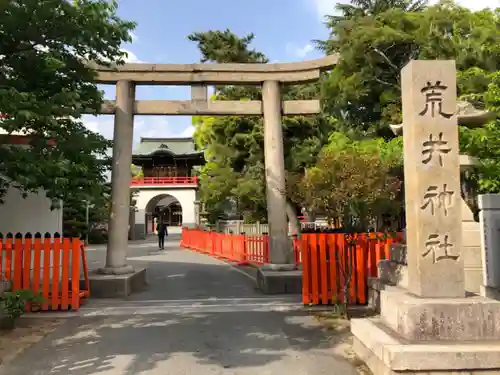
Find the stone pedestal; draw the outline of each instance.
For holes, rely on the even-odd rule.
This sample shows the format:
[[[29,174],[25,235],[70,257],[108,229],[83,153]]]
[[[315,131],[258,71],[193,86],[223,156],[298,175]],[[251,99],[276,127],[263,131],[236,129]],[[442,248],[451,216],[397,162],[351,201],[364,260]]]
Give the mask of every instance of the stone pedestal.
[[[302,270],[275,270],[264,267],[258,268],[257,279],[257,288],[265,294],[300,294],[302,291]]]
[[[466,297],[465,293],[458,148],[458,134],[456,114],[456,74],[454,61],[412,61],[402,71],[404,157],[407,240],[406,246],[393,247],[390,261],[383,261],[379,266],[379,279],[369,281],[379,292],[380,318],[354,319],[350,325],[354,337],[354,351],[368,366],[375,375],[415,374],[428,375],[492,375],[500,372],[500,302],[481,296]]]
[[[375,375],[456,375],[460,374],[467,375],[495,375],[499,373],[500,367],[500,345],[498,341],[488,342],[489,341],[462,342],[456,341],[447,343],[439,342],[431,342],[423,344],[419,342],[410,342],[387,328],[384,321],[378,317],[368,319],[354,319],[351,324],[351,330],[354,336],[353,348],[358,358],[364,361]]]
[[[146,288],[147,284],[146,279],[146,269],[136,269],[131,273],[119,275],[112,274],[106,275],[95,272],[89,273],[89,278],[91,294],[91,298],[125,298],[134,293],[142,291]]]

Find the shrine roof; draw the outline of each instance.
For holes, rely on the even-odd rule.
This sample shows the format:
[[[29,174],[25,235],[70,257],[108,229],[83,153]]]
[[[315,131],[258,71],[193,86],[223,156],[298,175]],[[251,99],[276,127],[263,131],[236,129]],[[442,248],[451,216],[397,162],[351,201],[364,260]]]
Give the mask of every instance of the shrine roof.
[[[189,137],[190,138],[141,138],[140,142],[133,154],[136,156],[151,156],[156,153],[168,153],[175,157],[184,156],[192,156],[203,155],[203,151],[196,150],[193,138]]]

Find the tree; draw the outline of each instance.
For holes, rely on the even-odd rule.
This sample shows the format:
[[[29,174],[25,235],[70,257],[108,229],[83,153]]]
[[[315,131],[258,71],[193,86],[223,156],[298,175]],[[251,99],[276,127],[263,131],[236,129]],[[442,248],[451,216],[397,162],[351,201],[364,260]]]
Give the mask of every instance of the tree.
[[[369,140],[353,140],[341,133],[331,133],[330,142],[322,150],[315,165],[307,169],[305,174],[291,177],[293,183],[289,183],[289,195],[312,211],[318,211],[325,215],[329,222],[343,228],[349,233],[356,233],[365,232],[371,228],[378,231],[392,229],[383,227],[383,222],[387,215],[399,216],[400,203],[396,201],[401,185],[401,181],[394,171],[402,165],[401,143],[399,139],[388,142],[379,139]]]
[[[188,40],[196,42],[202,56],[201,61],[203,63],[209,62],[226,63],[268,63],[267,57],[262,53],[250,48],[249,47],[255,36],[252,32],[240,38],[228,29],[223,31],[217,30],[212,30],[205,32],[197,32],[189,35]]]
[[[117,1],[97,0],[4,0],[0,6],[0,113],[6,115],[0,125],[6,131],[30,134],[34,139],[30,148],[7,146],[0,148],[0,174],[8,177],[13,185],[25,192],[34,191],[44,188],[56,207],[59,201],[85,201],[104,194],[105,174],[110,165],[106,151],[111,144],[101,136],[86,129],[79,118],[86,111],[98,114],[103,100],[102,94],[93,82],[96,73],[85,63],[90,60],[103,65],[113,62],[122,63],[124,54],[120,49],[122,42],[131,40],[129,33],[134,27],[134,23],[121,20],[116,14]]]
[[[335,259],[343,279],[343,313],[349,319],[348,308],[349,285],[353,276],[354,258],[358,234],[370,230],[378,232],[392,230],[391,221],[399,216],[401,207],[397,200],[402,182],[393,172],[395,168],[400,167],[402,162],[401,143],[399,139],[388,142],[379,139],[371,140],[353,140],[341,133],[331,133],[329,144],[323,148],[316,164],[306,170],[306,174],[291,176],[293,183],[288,183],[289,195],[310,209],[319,211],[325,215],[329,223],[341,228],[345,235],[345,246],[339,251],[335,251]]]
[[[111,184],[107,182],[101,186],[101,194],[89,196],[87,200],[82,200],[77,196],[74,197],[68,196],[64,202],[63,211],[63,232],[68,235],[79,237],[88,233],[90,243],[105,243],[107,240],[107,233],[106,225],[110,208]],[[138,189],[130,188],[130,210],[135,212],[136,204],[136,197],[138,193]],[[134,165],[131,165],[131,177],[143,177],[142,169]]]
[[[134,178],[143,178],[144,176],[144,174],[142,168],[139,166],[137,166],[133,164],[131,166],[131,177]]]
[[[206,151],[207,163],[200,173],[201,187],[201,199],[205,204],[206,210],[215,214],[210,216],[214,221],[222,212],[226,200],[235,201],[244,220],[253,221],[258,220],[265,221],[267,217],[265,193],[263,138],[263,125],[261,117],[249,117],[227,116],[225,117],[194,117],[194,123],[196,127],[195,138],[197,145]],[[309,118],[297,116],[284,118],[283,125],[286,168],[290,170],[301,170],[313,162],[322,145],[326,143],[328,130],[331,126],[330,121],[321,115]],[[263,63],[268,61],[267,57],[249,47],[253,39],[253,33],[240,38],[228,30],[192,34],[187,38],[198,43],[203,62]],[[220,100],[261,100],[261,88],[240,86],[217,87],[213,99]],[[319,85],[315,84],[283,89],[284,99],[307,99],[316,98],[319,93]],[[296,208],[289,205],[288,210],[289,216],[296,216]],[[225,187],[219,191],[214,190],[214,186]],[[230,177],[231,182],[226,181]]]
[[[327,15],[327,26],[332,32],[338,24],[348,20],[352,20],[364,17],[375,16],[392,9],[399,9],[408,12],[423,11],[429,2],[426,0],[351,0],[351,3],[339,3],[335,4],[335,11],[341,15]],[[335,35],[333,32],[329,38],[334,39]],[[321,44],[321,45],[326,47],[327,45]]]
[[[449,2],[446,2],[417,12],[411,12],[395,8],[372,15],[345,19],[330,25],[331,38],[320,44],[327,53],[340,53],[340,62],[326,78],[322,89],[325,111],[337,119],[336,126],[337,130],[353,134],[390,138],[394,137],[388,126],[401,122],[401,93],[400,70],[412,59],[456,59],[459,79],[460,96],[465,93],[462,89],[469,86],[461,81],[468,76],[465,72],[471,69],[480,69],[487,73],[499,71],[500,35],[498,31],[499,11],[486,10],[478,12],[473,12]]]
[[[492,112],[497,114],[497,118],[493,119],[483,127],[468,129],[462,129],[460,136],[460,142],[462,151],[478,159],[479,164],[472,173],[465,177],[472,188],[473,193],[483,194],[500,192],[500,80],[500,71],[489,73],[480,69],[471,69],[464,73],[468,77],[462,77],[461,81],[463,86],[460,91],[468,93],[463,95],[463,98],[483,107]],[[475,201],[469,199],[468,203],[472,206],[474,212],[478,209]]]
[[[69,197],[65,200],[63,207],[63,234],[74,237],[80,237],[89,233],[91,238],[92,239],[96,237],[91,234],[100,226],[107,222],[110,206],[109,208],[110,187],[109,183],[103,186],[103,194],[91,197],[87,200],[83,201],[77,197],[73,198]]]
[[[285,162],[289,177],[288,185],[293,184],[293,178],[301,179],[317,159],[332,130],[342,133],[352,140],[375,139],[375,144],[395,138],[388,125],[401,123],[401,93],[400,70],[412,59],[455,59],[457,63],[459,95],[480,108],[486,107],[498,112],[498,74],[500,63],[500,35],[498,31],[500,10],[473,12],[447,1],[429,8],[419,1],[357,1],[341,9],[343,13],[335,21],[329,23],[330,37],[318,44],[327,53],[338,53],[341,57],[336,67],[322,78],[320,85],[305,85],[284,90],[285,99],[309,99],[320,93],[323,107],[321,115],[307,118],[298,116],[284,119]],[[237,201],[242,212],[255,214],[265,218],[265,198],[261,190],[255,188],[263,184],[262,124],[260,118],[223,117],[197,119],[195,136],[199,145],[206,149],[208,160],[212,161],[210,180],[224,179],[224,173],[215,173],[215,164],[236,173],[230,177],[239,182],[237,186],[226,190],[226,196]],[[496,165],[499,156],[491,149],[498,138],[498,122],[494,121],[482,129],[469,130],[461,128],[461,151],[485,159],[475,178],[482,191],[492,191],[500,187],[498,174],[490,165]],[[224,35],[211,45],[215,37],[200,38],[206,33],[197,34],[203,61],[229,62],[242,56],[255,56],[248,53],[241,53],[242,48],[250,48],[251,37],[239,43],[237,37],[230,37],[227,32],[209,32],[205,35]],[[215,98],[237,100],[260,99],[260,92],[254,88],[238,87],[223,87],[216,90]],[[395,153],[402,151],[397,146],[399,141],[383,143]],[[402,167],[394,165],[394,174],[402,179]],[[491,147],[485,148],[485,138]],[[300,206],[300,200],[295,199],[295,204]],[[222,48],[221,39],[227,43]],[[211,191],[207,191],[207,196],[213,196]],[[250,203],[246,198],[251,194]],[[330,141],[328,147],[334,147]]]
[[[500,36],[498,29],[500,22],[500,9],[474,12],[446,0],[438,5],[412,11],[401,8],[353,15],[347,11],[333,23],[329,24],[331,37],[319,44],[328,53],[340,53],[340,62],[325,79],[322,88],[322,94],[325,112],[335,118],[334,125],[336,129],[352,137],[381,137],[389,140],[394,136],[389,128],[390,124],[401,123],[401,93],[400,70],[412,59],[453,59],[457,62],[459,98],[471,102],[475,107],[499,113],[498,76],[500,69]],[[460,128],[460,151],[481,159],[481,165],[467,178],[470,184],[477,186],[477,192],[500,192],[500,173],[496,141],[499,137],[500,126],[497,118],[479,129]]]

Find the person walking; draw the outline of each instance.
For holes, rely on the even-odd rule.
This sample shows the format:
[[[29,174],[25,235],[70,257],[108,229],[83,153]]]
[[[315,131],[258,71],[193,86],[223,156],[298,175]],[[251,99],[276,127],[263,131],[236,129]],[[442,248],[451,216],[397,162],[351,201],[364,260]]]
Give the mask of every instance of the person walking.
[[[158,241],[159,249],[162,250],[164,249],[164,245],[165,237],[167,234],[167,226],[163,222],[159,222],[157,226]]]

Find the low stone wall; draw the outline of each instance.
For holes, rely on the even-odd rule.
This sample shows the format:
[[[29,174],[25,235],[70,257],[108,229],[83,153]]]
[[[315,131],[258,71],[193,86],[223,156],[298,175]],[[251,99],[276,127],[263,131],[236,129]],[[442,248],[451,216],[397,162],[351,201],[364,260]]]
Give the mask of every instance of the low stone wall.
[[[392,245],[390,254],[391,260],[384,260],[379,262],[378,267],[378,278],[368,278],[368,303],[375,311],[380,312],[380,292],[388,285],[392,286],[399,285],[403,287],[407,286],[406,260],[405,245]],[[480,232],[479,223],[471,221],[465,222],[462,223],[463,228],[462,239],[462,255],[464,259],[464,266],[466,291],[470,293],[479,294],[483,279],[483,274],[481,254]]]
[[[462,254],[464,263],[465,283],[466,291],[472,293],[480,293],[480,288],[483,283],[482,253],[481,250],[481,235],[479,222],[462,222]]]

